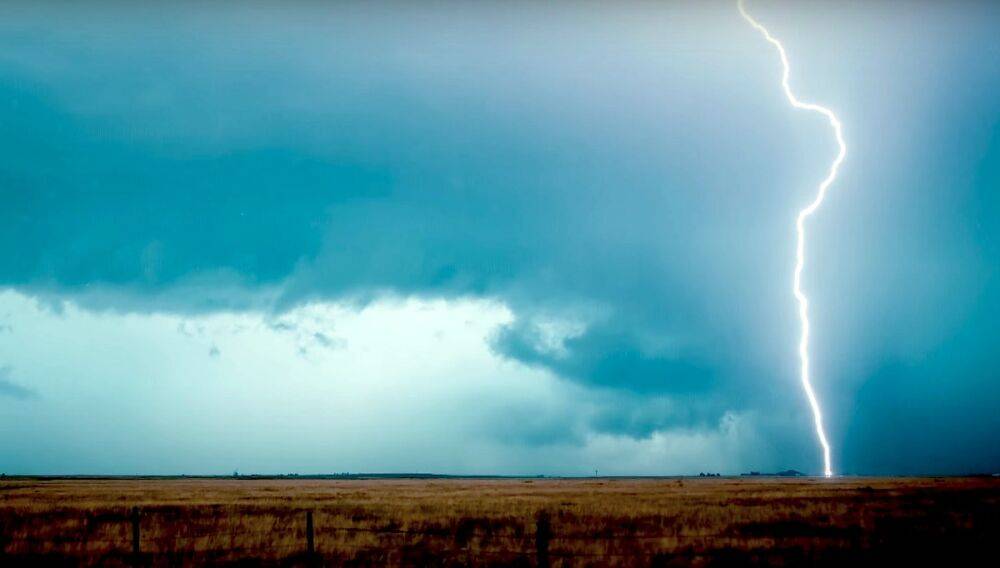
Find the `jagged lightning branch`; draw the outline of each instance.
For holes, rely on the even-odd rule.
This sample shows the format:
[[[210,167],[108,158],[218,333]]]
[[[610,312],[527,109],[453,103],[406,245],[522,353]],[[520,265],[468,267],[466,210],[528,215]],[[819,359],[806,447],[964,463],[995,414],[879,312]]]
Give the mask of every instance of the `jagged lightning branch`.
[[[737,0],[739,10],[743,18],[758,31],[777,49],[782,63],[782,87],[787,98],[793,107],[820,113],[828,119],[833,129],[839,148],[838,154],[832,163],[827,176],[820,184],[815,198],[810,204],[799,212],[796,223],[797,235],[796,261],[793,283],[793,292],[798,302],[801,331],[799,344],[800,370],[801,381],[813,413],[815,423],[816,433],[823,450],[824,462],[824,475],[828,477],[832,476],[830,449],[824,429],[821,409],[811,383],[810,374],[809,344],[810,328],[808,316],[808,300],[801,288],[801,277],[804,265],[805,247],[805,220],[817,210],[824,200],[827,190],[836,178],[839,168],[846,155],[846,146],[842,133],[841,123],[830,109],[811,103],[805,103],[796,98],[789,86],[790,65],[783,45],[770,34],[768,30],[746,12],[743,0]]]

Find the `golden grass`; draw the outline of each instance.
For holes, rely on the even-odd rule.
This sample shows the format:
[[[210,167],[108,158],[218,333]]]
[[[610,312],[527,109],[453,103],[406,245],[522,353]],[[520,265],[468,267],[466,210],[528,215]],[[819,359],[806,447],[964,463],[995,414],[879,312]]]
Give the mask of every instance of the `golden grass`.
[[[306,564],[305,511],[314,511],[316,554],[328,565],[536,565],[536,515],[545,510],[551,517],[550,561],[554,565],[824,564],[869,563],[905,559],[921,560],[995,550],[1000,530],[999,482],[991,478],[907,479],[715,479],[359,480],[10,480],[0,483],[0,564],[52,562],[73,565],[126,565],[132,561],[129,508],[140,506],[142,563],[160,565],[243,563],[253,565]]]

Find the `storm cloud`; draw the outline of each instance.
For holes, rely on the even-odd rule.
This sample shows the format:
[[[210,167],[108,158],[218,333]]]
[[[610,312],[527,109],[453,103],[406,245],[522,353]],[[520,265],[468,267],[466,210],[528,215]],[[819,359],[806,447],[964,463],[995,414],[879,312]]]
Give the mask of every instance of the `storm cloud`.
[[[67,301],[98,313],[204,315],[263,311],[273,319],[312,302],[345,302],[362,307],[383,298],[483,298],[502,302],[513,314],[487,338],[493,353],[614,401],[588,415],[584,431],[646,439],[665,429],[714,427],[730,413],[785,408],[757,426],[799,463],[816,450],[799,429],[809,422],[794,378],[796,322],[789,290],[794,212],[807,200],[834,147],[823,122],[789,111],[778,91],[775,56],[743,23],[730,3],[634,3],[605,6],[590,3],[413,5],[396,3],[203,6],[98,4],[92,18],[81,7],[10,2],[0,15],[0,283],[54,306]],[[892,460],[878,453],[946,405],[986,399],[980,418],[1000,401],[990,329],[998,306],[998,103],[990,94],[999,84],[996,7],[970,2],[962,16],[927,4],[889,21],[902,5],[890,2],[841,10],[836,3],[761,7],[795,54],[795,78],[802,92],[839,110],[852,150],[830,201],[813,226],[806,286],[814,295],[818,384],[847,470],[915,471],[926,456],[903,452]],[[935,437],[942,470],[996,465],[1000,455],[972,458]],[[919,413],[901,411],[892,430],[878,409],[901,407],[900,397],[917,397]],[[344,341],[314,329],[311,343],[336,350]],[[210,352],[224,360],[230,351],[210,343]],[[928,46],[928,34],[950,41]],[[942,403],[940,381],[952,385]],[[552,439],[542,431],[525,439]]]

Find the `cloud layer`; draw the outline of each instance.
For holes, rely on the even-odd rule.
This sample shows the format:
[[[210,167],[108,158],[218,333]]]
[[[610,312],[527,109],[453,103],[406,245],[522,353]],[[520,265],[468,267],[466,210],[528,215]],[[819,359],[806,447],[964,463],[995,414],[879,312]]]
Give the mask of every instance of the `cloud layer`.
[[[496,303],[506,313],[468,347],[557,383],[588,410],[535,409],[525,400],[483,420],[486,425],[511,412],[525,417],[527,431],[512,434],[528,453],[553,443],[696,446],[734,419],[780,452],[788,466],[807,470],[817,455],[794,374],[795,319],[790,294],[792,221],[834,149],[823,122],[790,112],[780,95],[775,58],[726,2],[658,5],[636,2],[612,7],[580,4],[411,6],[397,3],[235,7],[97,6],[98,19],[77,8],[11,3],[0,16],[0,200],[0,283],[53,309],[123,318],[259,318],[274,324],[267,333],[295,335],[294,358],[356,349],[355,339],[282,319],[316,303],[358,311],[390,300]],[[954,12],[924,5],[899,18],[894,4],[844,9],[825,3],[790,11],[761,5],[760,12],[793,53],[797,90],[839,110],[852,150],[836,190],[812,227],[806,283],[815,304],[817,382],[844,470],[918,471],[928,460],[919,450],[885,455],[934,414],[956,424],[986,424],[991,413],[974,411],[968,423],[940,406],[999,400],[989,333],[998,303],[997,101],[997,41],[986,22],[997,21],[996,7],[970,1]],[[974,453],[996,436],[964,433],[957,452],[943,434],[929,451],[948,471],[997,464],[997,452]],[[243,349],[214,336],[198,348],[210,361],[224,362]],[[456,364],[423,381],[453,385],[468,373]],[[922,412],[901,412],[887,425],[878,409],[907,406],[912,395]],[[771,454],[758,444],[758,456],[724,463],[758,468]],[[212,380],[213,366],[197,367],[198,380]],[[0,393],[22,389],[5,377]]]

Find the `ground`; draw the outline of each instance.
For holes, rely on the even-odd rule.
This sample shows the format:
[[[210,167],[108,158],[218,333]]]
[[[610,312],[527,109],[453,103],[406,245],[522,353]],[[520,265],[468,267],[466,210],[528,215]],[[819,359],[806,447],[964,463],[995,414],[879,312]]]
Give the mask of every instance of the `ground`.
[[[1000,481],[995,478],[756,478],[558,479],[6,479],[0,482],[0,565],[226,565],[469,565],[558,566],[761,565],[958,564],[984,554],[995,558],[1000,530]],[[137,506],[140,554],[133,555],[132,508]],[[308,553],[306,516],[313,514],[314,555]]]

